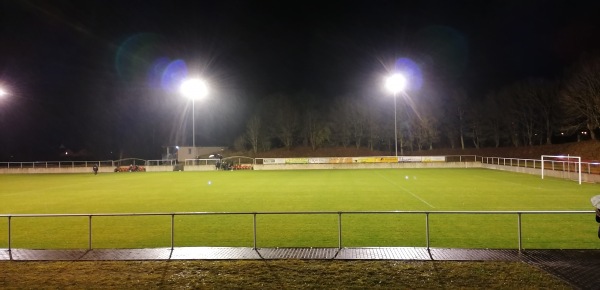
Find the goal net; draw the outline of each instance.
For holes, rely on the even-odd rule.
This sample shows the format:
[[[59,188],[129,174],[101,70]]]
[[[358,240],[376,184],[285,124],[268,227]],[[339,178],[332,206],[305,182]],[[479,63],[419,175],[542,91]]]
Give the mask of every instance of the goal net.
[[[546,170],[553,172],[562,172],[563,176],[566,172],[568,178],[577,180],[581,185],[582,181],[581,162],[581,157],[577,156],[550,155],[549,155],[541,155],[541,178],[544,179],[545,171]],[[552,175],[559,176],[554,174]]]

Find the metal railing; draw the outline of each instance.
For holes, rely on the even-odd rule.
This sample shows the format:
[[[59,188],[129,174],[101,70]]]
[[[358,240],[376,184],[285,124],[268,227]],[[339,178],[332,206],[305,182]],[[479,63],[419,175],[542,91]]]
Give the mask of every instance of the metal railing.
[[[542,169],[542,167],[547,170],[570,172],[578,172],[578,162],[563,160],[544,160],[544,167],[542,164],[542,160],[536,159],[505,158],[501,157],[480,157],[482,163],[489,164],[493,164],[507,166],[520,167],[538,169]],[[581,172],[583,173],[599,175],[600,173],[600,162],[589,162],[581,161]]]
[[[214,165],[217,163],[218,159],[185,159],[184,164],[187,165]]]
[[[446,155],[446,162],[478,162],[481,157],[474,155]]]
[[[35,169],[48,168],[79,168],[92,167],[95,163],[102,167],[113,167],[121,165],[140,164],[147,166],[173,166],[177,164],[177,160],[146,160],[130,158],[129,159],[119,160],[87,161],[47,161],[25,162],[0,162],[0,168],[11,169],[16,169],[31,168]],[[446,162],[480,162],[488,164],[538,169],[542,169],[542,161],[538,159],[506,158],[502,157],[484,157],[473,155],[445,155]],[[544,160],[544,168],[547,170],[571,172],[577,172],[578,166],[577,162],[562,160]],[[581,161],[581,173],[600,175],[600,162],[589,162]],[[263,164],[262,160],[270,158],[253,158],[241,156],[235,156],[226,158],[234,163]],[[214,165],[219,159],[185,159],[184,165]]]
[[[116,161],[108,160],[104,161],[47,161],[25,162],[0,162],[0,168],[16,169],[19,168],[69,168],[92,167],[96,164],[102,167],[113,167]]]
[[[162,160],[146,160],[145,162],[145,166],[173,166],[177,164],[177,160],[173,159],[166,159]]]
[[[311,211],[297,212],[189,212],[167,213],[134,213],[90,214],[6,214],[0,215],[0,218],[7,218],[8,250],[11,251],[12,247],[12,220],[19,218],[37,218],[60,217],[88,217],[88,250],[93,249],[92,241],[93,239],[93,217],[123,217],[146,216],[170,216],[170,246],[172,250],[175,246],[175,216],[182,216],[230,215],[248,215],[253,217],[253,248],[258,249],[257,218],[258,215],[337,215],[337,229],[338,247],[340,250],[343,246],[343,232],[342,215],[349,215],[423,215],[425,219],[425,237],[427,250],[431,247],[431,238],[430,215],[452,215],[456,214],[479,215],[515,215],[517,218],[516,222],[517,242],[519,251],[523,250],[522,217],[524,215],[549,214],[553,215],[560,214],[594,214],[596,211],[590,210],[588,211],[323,211],[315,212]]]

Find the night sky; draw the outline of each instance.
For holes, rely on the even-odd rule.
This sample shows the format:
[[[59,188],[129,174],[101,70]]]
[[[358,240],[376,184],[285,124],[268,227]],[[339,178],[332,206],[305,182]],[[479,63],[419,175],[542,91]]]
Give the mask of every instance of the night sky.
[[[456,89],[464,89],[472,99],[527,77],[559,78],[583,53],[592,53],[600,48],[600,1],[232,1],[92,1],[33,1],[5,0],[0,3],[0,86],[10,94],[0,97],[0,161],[54,160],[72,158],[99,160],[129,157],[160,159],[161,147],[168,145],[191,145],[191,104],[177,92],[177,84],[184,76],[200,76],[207,80],[210,90],[208,99],[196,102],[197,146],[230,145],[244,130],[254,104],[270,94],[286,94],[301,101],[305,98],[324,105],[333,98],[349,94],[366,94],[384,98],[383,77],[393,71],[398,59],[410,60],[421,71],[418,80],[411,80],[412,90],[425,90],[439,94]]]

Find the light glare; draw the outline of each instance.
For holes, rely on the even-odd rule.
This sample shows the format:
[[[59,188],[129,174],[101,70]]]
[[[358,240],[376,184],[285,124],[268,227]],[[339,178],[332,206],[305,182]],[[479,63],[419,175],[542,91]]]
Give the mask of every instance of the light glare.
[[[180,91],[182,95],[191,99],[195,100],[203,98],[208,94],[208,90],[207,86],[205,82],[199,79],[188,79],[182,82],[180,87]]]
[[[385,86],[391,92],[395,94],[404,90],[407,82],[405,77],[401,74],[396,73],[391,76],[387,78]]]

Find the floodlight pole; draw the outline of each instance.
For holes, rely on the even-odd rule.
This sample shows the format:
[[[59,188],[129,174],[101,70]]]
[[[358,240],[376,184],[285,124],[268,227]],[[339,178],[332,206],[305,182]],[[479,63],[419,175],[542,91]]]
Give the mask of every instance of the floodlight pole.
[[[396,98],[397,100],[397,95],[395,91],[394,93],[394,120],[395,138],[395,156],[398,156],[398,146],[397,129],[397,103]]]
[[[194,78],[183,81],[180,87],[180,91],[184,96],[192,99],[192,145],[194,148],[194,155],[196,155],[195,136],[195,100],[198,99],[203,98],[207,95],[208,91],[205,82],[199,79]]]
[[[192,99],[192,132],[193,130],[192,139],[192,143],[194,150],[194,156],[196,152],[195,139],[195,99]]]
[[[394,101],[394,123],[395,151],[395,155],[398,156],[398,143],[397,120],[397,94],[403,91],[406,84],[406,79],[400,74],[397,73],[390,76],[386,79],[385,85],[388,90],[393,93]]]

